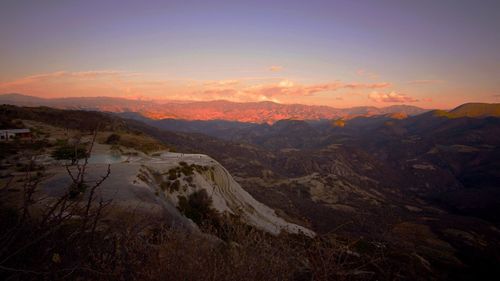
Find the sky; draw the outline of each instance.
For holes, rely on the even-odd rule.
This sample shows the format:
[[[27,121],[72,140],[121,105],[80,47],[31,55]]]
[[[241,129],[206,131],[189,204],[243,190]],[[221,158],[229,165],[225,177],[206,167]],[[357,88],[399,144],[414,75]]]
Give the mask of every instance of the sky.
[[[500,102],[500,1],[496,0],[378,0],[239,1],[235,0],[197,1],[147,1],[1,0],[0,5],[0,93],[18,93],[44,97],[108,96],[138,99],[195,100],[267,101],[348,107],[365,105],[384,106],[396,104],[408,104],[429,108],[450,108],[466,102]]]

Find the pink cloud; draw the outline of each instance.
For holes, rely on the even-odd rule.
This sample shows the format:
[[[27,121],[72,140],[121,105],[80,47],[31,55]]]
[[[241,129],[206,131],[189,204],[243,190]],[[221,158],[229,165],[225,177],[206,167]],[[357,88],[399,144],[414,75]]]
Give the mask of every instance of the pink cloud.
[[[54,80],[69,79],[95,79],[101,77],[109,77],[116,76],[123,73],[123,72],[108,70],[101,70],[99,71],[88,71],[74,72],[60,71],[48,73],[32,75],[11,81],[0,84],[0,87],[5,87],[23,85],[32,84],[38,82],[42,82]]]
[[[382,82],[384,83],[373,83],[369,84],[359,83],[355,83],[345,84],[344,87],[350,89],[369,89],[386,88],[391,86],[391,84],[386,82]]]
[[[412,102],[416,102],[419,100],[408,96],[407,95],[399,94],[395,92],[385,93],[373,92],[368,95],[368,98],[376,102],[398,103]]]
[[[234,86],[240,83],[240,81],[238,80],[234,80],[234,79],[232,80],[221,80],[211,81],[207,81],[202,84],[205,86],[211,87],[228,86]]]
[[[408,81],[407,84],[419,85],[432,84],[437,84],[446,82],[444,80],[430,79],[424,79],[422,80],[416,80]]]
[[[282,66],[274,65],[269,67],[269,71],[274,72],[279,72],[283,70],[284,68]]]
[[[390,83],[374,83],[370,84],[358,83],[352,83],[334,82],[317,84],[305,85],[295,83],[289,80],[283,80],[278,83],[269,85],[257,85],[244,90],[245,93],[261,96],[271,97],[278,96],[311,96],[321,92],[336,91],[343,89],[368,89],[385,88],[390,86]]]
[[[63,71],[29,76],[0,84],[0,92],[16,92],[46,97],[93,96],[149,97],[159,99],[202,100],[225,99],[235,101],[258,101],[263,100],[284,101],[306,97],[312,97],[318,94],[350,90],[354,90],[361,93],[365,90],[380,89],[390,87],[390,83],[385,82],[375,83],[364,83],[335,81],[323,83],[304,84],[285,79],[260,77],[252,78],[245,77],[228,80],[199,81],[195,80],[167,80],[145,74],[106,70],[101,71],[93,71],[71,72]]]
[[[366,77],[370,79],[378,79],[379,77],[379,75],[375,73],[367,71],[368,70],[362,69],[358,69],[356,72],[357,75],[361,77]]]

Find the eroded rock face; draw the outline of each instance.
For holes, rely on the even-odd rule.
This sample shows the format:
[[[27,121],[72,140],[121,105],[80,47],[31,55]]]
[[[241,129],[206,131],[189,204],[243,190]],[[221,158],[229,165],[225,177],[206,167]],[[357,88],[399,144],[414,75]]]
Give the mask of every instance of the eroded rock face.
[[[221,213],[228,213],[240,217],[244,222],[273,234],[278,234],[282,231],[293,233],[302,233],[308,236],[315,236],[314,232],[301,226],[287,222],[283,219],[276,215],[274,210],[256,200],[238,184],[226,169],[216,161],[206,155],[196,154],[189,154],[167,153],[161,155],[160,159],[152,161],[148,163],[144,163],[144,167],[155,181],[149,184],[160,188],[166,200],[178,207],[180,197],[188,198],[193,193],[201,190],[205,190],[212,200],[212,207]]]
[[[102,184],[97,195],[105,201],[111,199],[117,208],[132,210],[136,212],[145,212],[165,219],[167,223],[193,230],[197,230],[196,225],[178,211],[179,199],[182,197],[187,198],[192,194],[203,189],[211,199],[213,209],[222,214],[226,213],[239,217],[243,222],[273,234],[278,234],[282,231],[293,233],[302,233],[308,236],[315,236],[314,232],[304,227],[290,223],[276,215],[275,211],[256,200],[238,184],[224,167],[208,156],[199,154],[164,153],[157,157],[142,156],[125,159],[111,164],[111,173],[109,178]],[[50,172],[55,174],[43,183],[43,188],[48,194],[56,196],[64,193],[66,188],[71,185],[71,180],[64,168],[55,166]],[[105,157],[94,157],[94,161],[88,165],[87,181],[97,180],[105,172],[107,163],[96,163],[97,159],[108,159]]]
[[[111,172],[108,178],[96,189],[95,202],[111,200],[111,204],[108,209],[111,215],[110,219],[113,219],[114,214],[125,214],[132,217],[143,217],[154,222],[163,222],[167,225],[191,231],[198,231],[197,226],[185,217],[177,210],[176,206],[158,196],[153,188],[148,184],[146,179],[140,176],[142,164],[139,162],[131,162],[129,163],[115,163],[111,164]],[[73,182],[64,167],[54,166],[47,171],[51,176],[41,183],[42,191],[52,197],[58,197],[64,195]],[[107,164],[103,163],[92,163],[87,166],[85,180],[90,185],[100,179],[106,172],[107,168]],[[73,167],[69,169],[76,175],[76,168]],[[87,198],[88,194],[84,194],[83,197]]]

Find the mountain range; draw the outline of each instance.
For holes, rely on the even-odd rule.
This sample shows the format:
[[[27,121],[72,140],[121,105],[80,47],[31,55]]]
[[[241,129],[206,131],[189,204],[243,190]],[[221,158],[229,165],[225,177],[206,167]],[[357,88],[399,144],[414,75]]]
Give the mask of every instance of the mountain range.
[[[0,98],[0,104],[11,104],[21,106],[46,106],[63,109],[77,109],[103,111],[116,113],[131,112],[137,113],[149,119],[214,120],[221,120],[256,123],[265,123],[272,124],[279,120],[287,119],[308,120],[335,119],[341,118],[348,119],[360,116],[369,116],[385,114],[391,114],[416,115],[429,110],[407,105],[396,105],[380,108],[369,106],[364,106],[348,108],[335,108],[327,106],[318,106],[295,104],[281,104],[268,101],[260,102],[237,103],[223,100],[209,101],[149,101],[107,97],[92,97],[58,98],[49,99],[17,94],[2,94]]]

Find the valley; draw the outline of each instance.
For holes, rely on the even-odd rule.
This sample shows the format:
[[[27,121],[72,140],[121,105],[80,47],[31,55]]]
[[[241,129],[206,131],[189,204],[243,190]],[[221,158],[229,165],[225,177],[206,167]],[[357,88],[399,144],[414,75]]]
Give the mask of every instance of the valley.
[[[220,121],[159,121],[131,115],[8,106],[2,108],[2,119],[5,124],[20,120],[34,131],[52,135],[52,139],[83,137],[88,144],[93,127],[100,123],[102,128],[88,165],[88,180],[96,181],[110,163],[111,175],[103,184],[96,198],[113,201],[113,213],[125,214],[132,210],[134,214],[179,227],[185,231],[200,233],[206,232],[206,223],[218,225],[216,214],[222,214],[272,234],[285,232],[355,241],[379,247],[387,253],[387,263],[408,262],[399,265],[407,270],[410,265],[425,271],[428,276],[451,279],[474,274],[484,266],[492,267],[498,261],[496,253],[500,247],[500,226],[496,216],[499,212],[499,140],[500,119],[495,116],[449,118],[433,111],[405,118],[383,115],[346,119],[343,127],[327,120],[308,121],[296,120],[281,120],[271,125]],[[45,170],[51,176],[41,183],[50,196],[60,196],[71,182],[66,170],[56,166]],[[194,215],[187,206],[188,199],[201,191],[213,207],[202,212],[211,216]],[[46,168],[56,163],[45,162]]]

